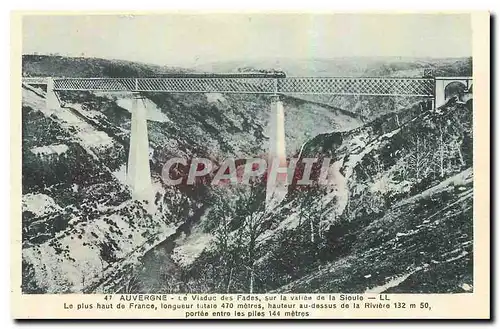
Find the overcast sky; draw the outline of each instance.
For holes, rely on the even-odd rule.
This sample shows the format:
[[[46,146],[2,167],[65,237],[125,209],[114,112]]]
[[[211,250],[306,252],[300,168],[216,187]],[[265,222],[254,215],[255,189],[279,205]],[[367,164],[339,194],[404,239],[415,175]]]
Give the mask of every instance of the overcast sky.
[[[336,14],[332,15],[294,14],[215,14],[124,16],[25,16],[23,23],[23,53],[59,53],[63,55],[124,59],[166,65],[179,65],[202,64],[208,62],[267,58],[327,58],[351,56],[451,57],[471,56],[472,50],[471,24],[469,15],[414,15]]]

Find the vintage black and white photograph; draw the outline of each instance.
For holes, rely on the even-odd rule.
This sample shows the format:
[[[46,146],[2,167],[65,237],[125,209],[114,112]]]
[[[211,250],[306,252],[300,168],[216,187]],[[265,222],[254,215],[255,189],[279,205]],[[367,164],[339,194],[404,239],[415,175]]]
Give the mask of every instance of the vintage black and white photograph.
[[[445,14],[195,13],[164,14],[24,15],[22,19],[22,136],[22,294],[166,294],[411,293],[470,294],[474,292],[473,215],[473,64],[471,15],[466,13]]]

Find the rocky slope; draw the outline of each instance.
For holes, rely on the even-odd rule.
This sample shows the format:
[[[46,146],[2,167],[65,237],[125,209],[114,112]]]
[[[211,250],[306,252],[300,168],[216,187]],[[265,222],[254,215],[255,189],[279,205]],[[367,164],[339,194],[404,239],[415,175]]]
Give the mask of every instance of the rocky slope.
[[[316,264],[317,268],[308,274],[281,287],[276,291],[359,292],[420,292],[424,293],[467,292],[473,290],[472,221],[473,202],[472,169],[472,115],[471,110],[451,102],[436,111],[430,109],[415,113],[402,121],[387,116],[380,124],[358,129],[356,134],[344,137],[334,156],[342,163],[339,170],[346,179],[347,201],[341,199],[337,192],[337,200],[342,206],[336,209],[336,218],[327,218],[331,223],[323,232],[326,246],[317,251],[327,260]],[[319,136],[305,152],[314,152],[319,148],[325,149],[325,143],[333,136]]]
[[[330,186],[304,189],[290,188],[287,198],[280,207],[270,210],[255,208],[244,193],[237,194],[236,205],[225,202],[216,206],[206,221],[214,241],[188,268],[184,278],[189,287],[221,292],[424,292],[428,293],[469,292],[473,290],[472,273],[472,110],[451,101],[436,111],[424,103],[394,115],[390,114],[350,132],[319,135],[306,144],[301,153],[302,157],[330,157],[334,160],[330,168]],[[250,211],[241,211],[241,198],[245,209]]]

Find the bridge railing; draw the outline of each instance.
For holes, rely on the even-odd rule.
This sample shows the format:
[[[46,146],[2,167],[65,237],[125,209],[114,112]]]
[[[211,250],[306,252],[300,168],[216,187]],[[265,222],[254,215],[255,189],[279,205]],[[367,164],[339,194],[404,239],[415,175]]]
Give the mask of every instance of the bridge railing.
[[[132,78],[54,78],[54,90],[59,91],[129,91],[135,91],[136,87],[136,80],[138,79]]]
[[[209,92],[232,93],[245,93],[268,94],[277,92],[276,85],[276,79],[268,78],[182,78],[146,78],[142,79],[137,79],[137,87],[135,91],[168,92],[185,92],[194,93],[198,92],[203,93]]]

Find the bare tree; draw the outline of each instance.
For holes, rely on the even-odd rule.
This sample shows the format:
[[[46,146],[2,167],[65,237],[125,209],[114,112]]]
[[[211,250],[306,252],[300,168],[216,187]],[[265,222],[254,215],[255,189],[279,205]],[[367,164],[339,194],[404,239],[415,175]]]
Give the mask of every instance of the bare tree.
[[[227,294],[230,291],[234,273],[236,260],[232,251],[232,249],[239,249],[239,243],[238,238],[233,244],[231,240],[231,222],[234,212],[229,202],[223,199],[220,195],[215,197],[216,202],[210,210],[209,218],[215,223],[214,238],[216,249],[221,261],[223,279],[219,282],[224,285],[224,290]]]
[[[410,154],[408,158],[408,163],[413,170],[415,178],[418,181],[425,176],[428,172],[430,168],[431,157],[435,151],[430,147],[429,141],[425,138],[417,135],[410,139],[411,150]]]
[[[220,277],[219,284],[216,288],[227,293],[235,289],[236,279],[249,278],[248,284],[243,284],[250,293],[255,291],[255,263],[258,258],[258,239],[265,230],[264,226],[265,218],[265,192],[258,187],[234,187],[230,198],[226,193],[214,196],[214,202],[209,212],[207,224],[211,226],[211,230],[214,235],[215,250],[216,256],[220,261],[217,272]]]
[[[242,225],[240,228],[240,233],[243,238],[243,250],[245,253],[246,264],[245,265],[249,273],[249,284],[248,289],[249,293],[253,293],[255,286],[255,263],[257,260],[258,255],[257,244],[258,239],[266,229],[264,225],[266,219],[265,214],[265,194],[259,187],[251,187],[249,191],[240,195],[237,203],[236,214],[242,219]]]

